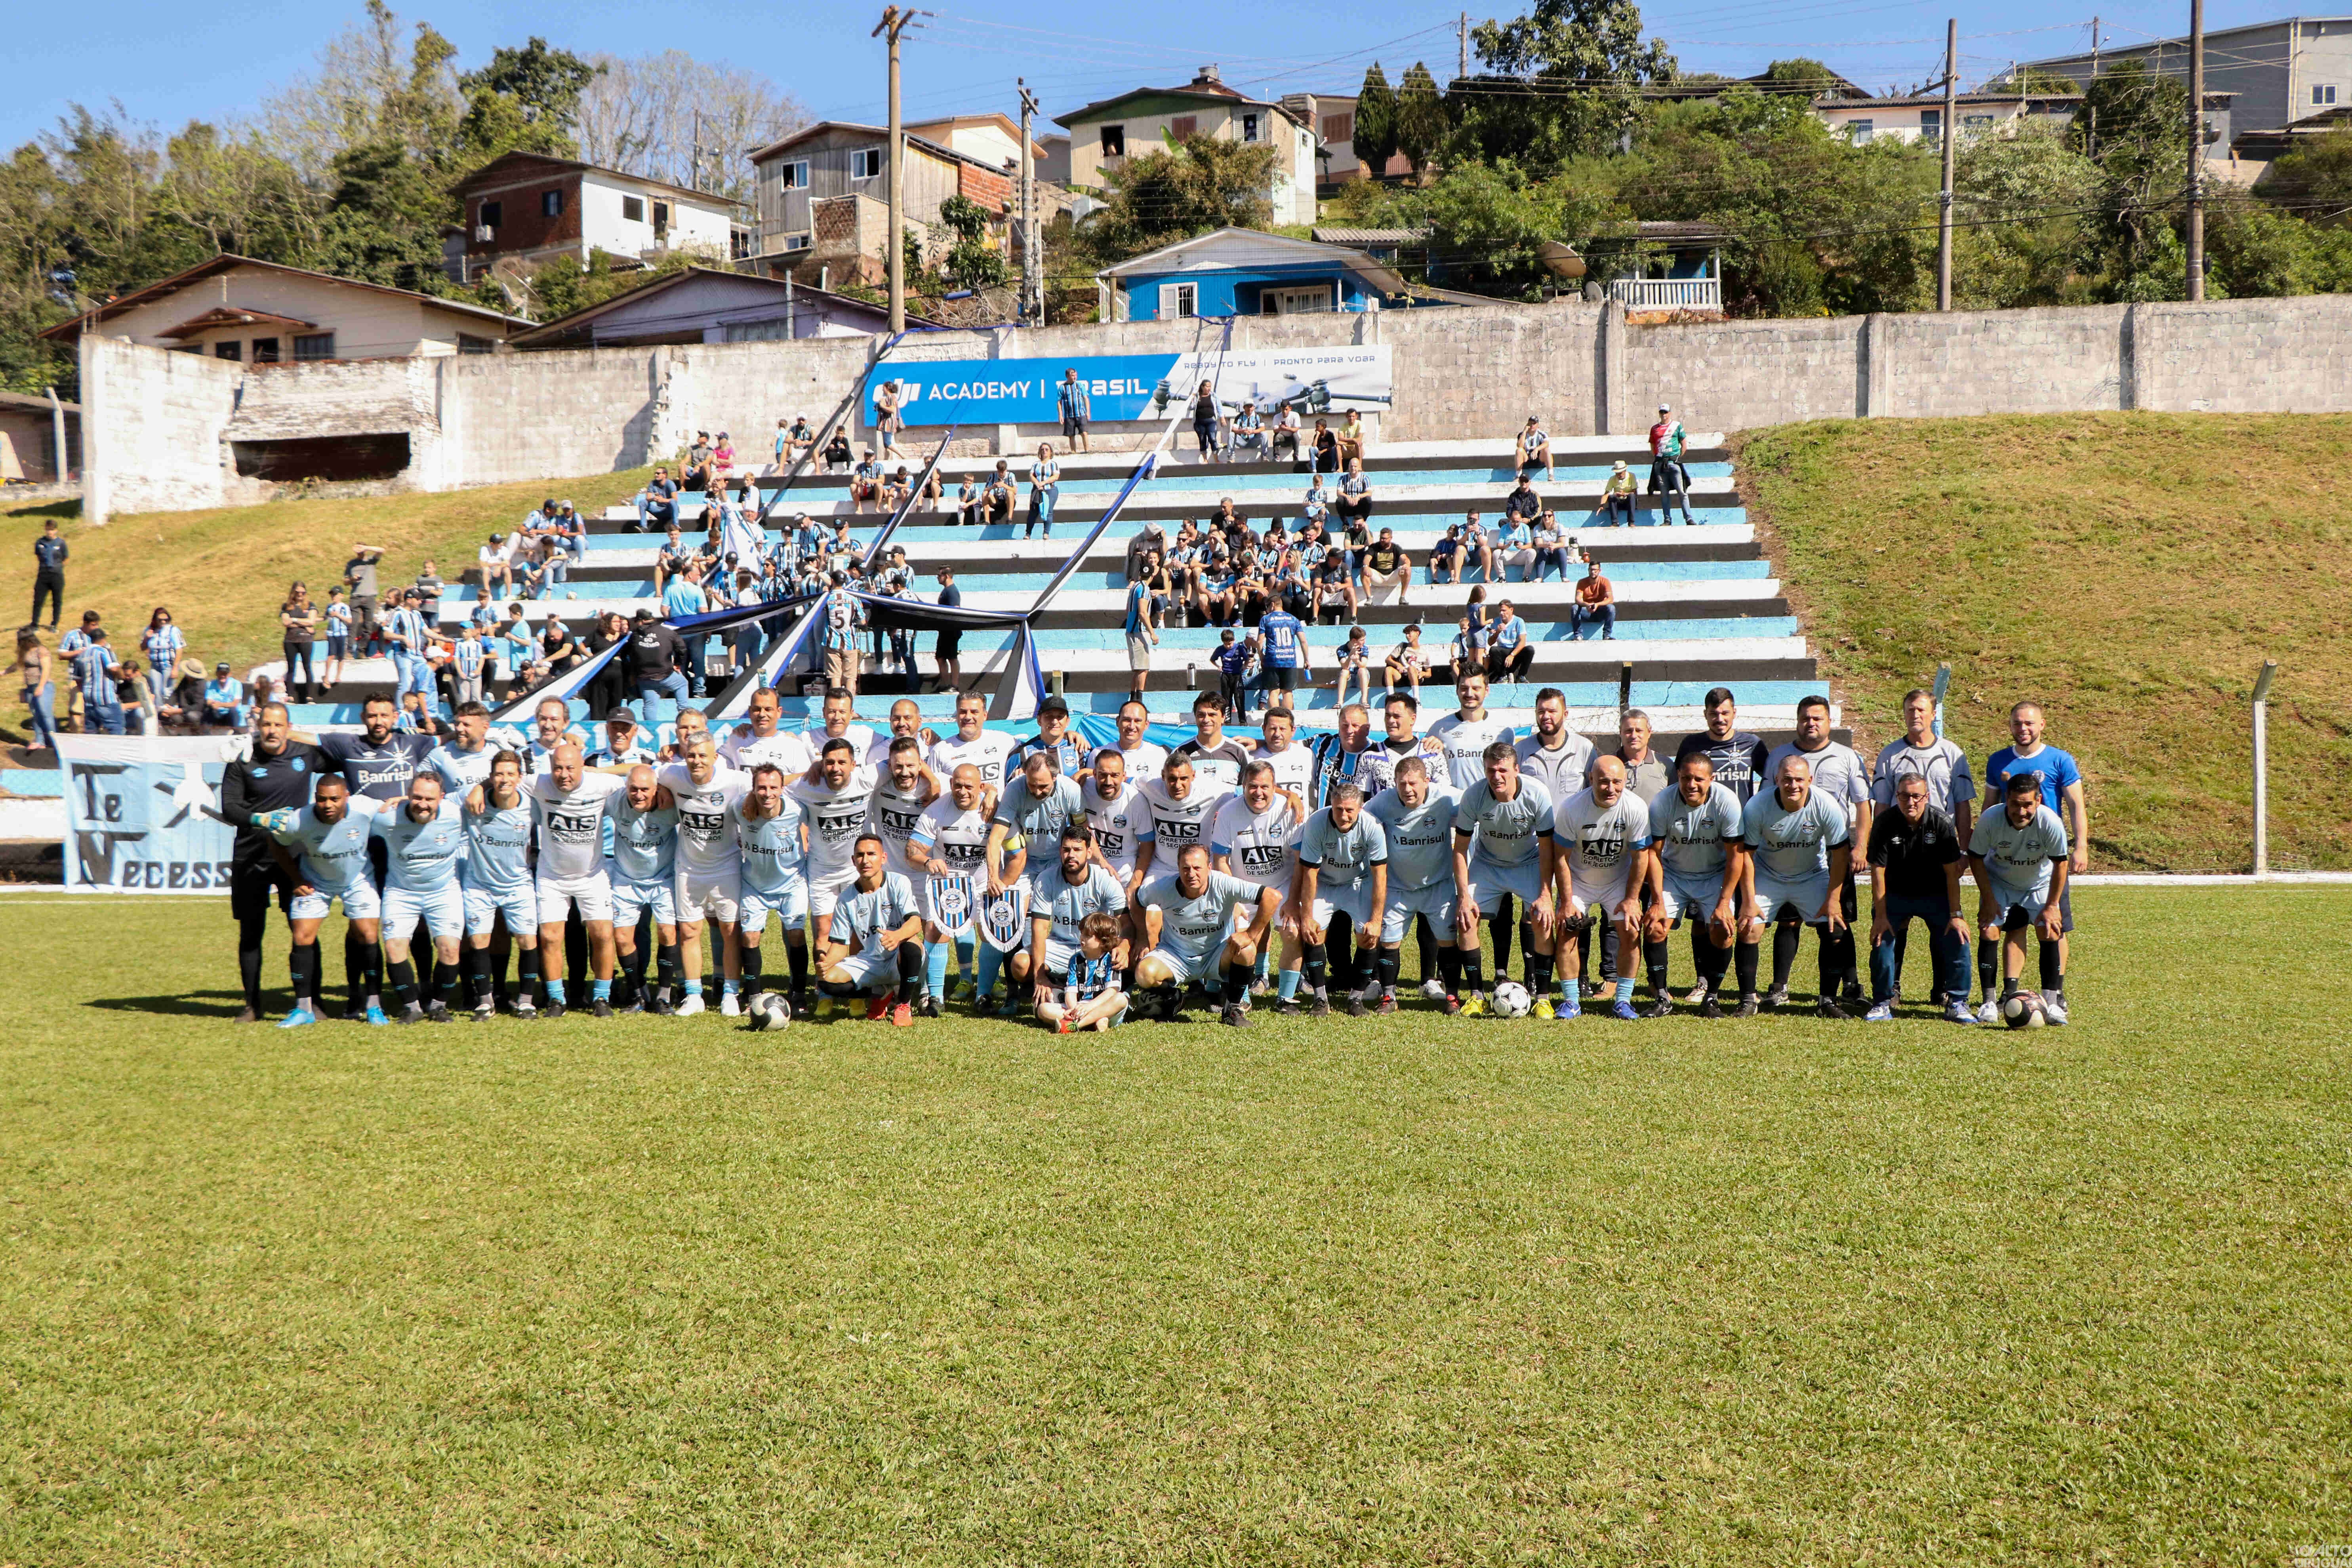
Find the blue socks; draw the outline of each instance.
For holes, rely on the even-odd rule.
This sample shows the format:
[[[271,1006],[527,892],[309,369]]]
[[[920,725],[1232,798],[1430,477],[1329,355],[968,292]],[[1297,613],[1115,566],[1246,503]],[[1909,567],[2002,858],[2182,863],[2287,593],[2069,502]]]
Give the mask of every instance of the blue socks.
[[[925,950],[926,980],[927,994],[940,998],[945,995],[947,969],[950,948],[947,942],[928,943]]]
[[[559,976],[550,975],[545,978],[544,984],[549,1001],[559,1004],[565,1002],[565,980]]]
[[[1004,956],[992,944],[982,942],[979,948],[976,997],[983,998],[992,995]]]
[[[1278,991],[1279,1000],[1289,1001],[1295,999],[1301,979],[1301,971],[1295,969],[1285,969],[1279,972]]]
[[[690,996],[700,996],[703,992],[703,986],[699,978],[692,978],[684,981],[684,994]]]
[[[613,982],[608,979],[596,979],[592,982],[592,1000],[609,1002],[613,987]]]

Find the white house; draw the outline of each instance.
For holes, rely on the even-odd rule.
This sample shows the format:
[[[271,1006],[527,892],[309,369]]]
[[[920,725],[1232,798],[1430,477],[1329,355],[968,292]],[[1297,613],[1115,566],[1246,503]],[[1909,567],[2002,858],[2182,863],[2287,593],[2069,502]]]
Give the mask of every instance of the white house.
[[[464,207],[459,280],[470,280],[501,259],[534,263],[562,256],[584,262],[593,250],[632,260],[647,260],[667,250],[694,249],[721,260],[736,256],[736,203],[725,197],[576,161],[515,152],[492,161],[456,187]]]
[[[1129,157],[1168,149],[1196,136],[1271,147],[1276,156],[1266,194],[1275,224],[1311,225],[1317,216],[1318,142],[1313,126],[1280,103],[1253,100],[1222,83],[1217,67],[1209,65],[1183,88],[1134,89],[1055,118],[1071,132],[1069,182],[1074,187],[1100,189]]]

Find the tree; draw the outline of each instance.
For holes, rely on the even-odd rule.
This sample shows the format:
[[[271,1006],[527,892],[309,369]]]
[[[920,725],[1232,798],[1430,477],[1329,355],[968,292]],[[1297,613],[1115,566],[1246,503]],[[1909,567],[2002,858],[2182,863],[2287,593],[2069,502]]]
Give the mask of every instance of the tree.
[[[1375,61],[1368,69],[1359,93],[1353,121],[1352,151],[1369,177],[1377,178],[1385,173],[1389,160],[1398,149],[1397,102],[1379,62]]]
[[[2026,94],[2074,94],[2083,90],[2075,79],[2039,66],[2021,66],[1987,82],[1984,90]]]
[[[537,267],[517,279],[520,289],[528,298],[531,318],[543,322],[627,294],[693,266],[724,265],[724,258],[709,251],[683,246],[667,251],[649,264],[640,266],[632,259],[617,258],[601,249],[592,250],[586,268],[569,258],[557,258]]]
[[[2352,219],[2352,127],[2338,126],[2300,145],[2273,163],[2255,186],[2256,193],[2272,203],[2315,224],[2342,228]]]
[[[1276,157],[1272,147],[1196,136],[1168,151],[1129,157],[1109,178],[1110,195],[1104,207],[1088,217],[1080,233],[1100,266],[1223,226],[1265,228],[1272,221],[1270,189]]]
[[[991,216],[986,207],[959,194],[940,204],[940,220],[956,237],[942,263],[942,276],[950,288],[973,290],[1003,285],[1011,275],[1004,255],[986,242]]]
[[[1964,138],[1956,151],[1954,302],[1961,309],[1978,310],[2087,302],[2095,297],[2095,279],[2086,273],[2086,232],[2081,214],[2095,204],[2101,177],[2096,164],[2054,130],[2033,128],[2011,135]]]
[[[582,157],[593,163],[741,199],[751,195],[751,174],[746,154],[810,122],[805,108],[763,76],[731,64],[707,63],[675,49],[630,60],[599,54],[589,60],[600,72],[581,92],[576,129]],[[702,168],[697,169],[698,116]]]
[[[498,47],[488,66],[457,78],[467,105],[459,131],[467,153],[478,163],[515,150],[570,158],[579,151],[572,134],[583,91],[600,69],[567,51],[549,48],[543,38],[532,36],[523,48]]]
[[[1484,72],[1454,86],[1449,98],[1454,131],[1444,160],[1449,163],[1512,162],[1526,169],[1550,169],[1574,154],[1609,152],[1629,135],[1641,117],[1640,88],[1675,79],[1676,63],[1660,41],[1643,42],[1641,13],[1633,0],[1538,0],[1533,13],[1507,23],[1485,22],[1472,35]]]
[[[1431,72],[1424,63],[1416,62],[1405,74],[1396,99],[1394,126],[1396,147],[1411,161],[1416,183],[1425,183],[1431,160],[1444,142],[1448,125],[1445,108]]]
[[[2107,298],[2139,300],[2178,299],[2185,296],[2185,244],[2178,231],[2188,176],[2189,91],[2179,79],[2150,73],[2138,59],[2126,59],[2092,82],[2069,132],[2070,144],[2095,157],[2100,177],[2091,227],[2094,246],[2109,280]]]
[[[1808,58],[1800,57],[1772,61],[1762,74],[1768,89],[1790,90],[1808,98],[1836,90],[1843,85],[1841,78],[1822,62]]]

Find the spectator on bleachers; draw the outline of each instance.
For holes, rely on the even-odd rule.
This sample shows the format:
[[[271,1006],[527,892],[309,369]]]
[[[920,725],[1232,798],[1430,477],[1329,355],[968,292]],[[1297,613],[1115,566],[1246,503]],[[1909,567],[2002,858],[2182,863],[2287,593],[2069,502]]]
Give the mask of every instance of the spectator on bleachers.
[[[1507,498],[1503,510],[1506,516],[1532,523],[1544,510],[1540,496],[1533,489],[1527,476],[1523,474],[1515,480],[1513,489]]]
[[[354,543],[352,556],[344,565],[343,579],[351,591],[352,640],[362,654],[371,651],[377,638],[380,612],[377,563],[385,552],[384,547]]]
[[[1350,408],[1347,413],[1336,437],[1339,457],[1344,465],[1357,465],[1366,454],[1368,438],[1358,410]]]
[[[835,426],[824,445],[822,454],[824,472],[836,473],[848,469],[854,461],[853,447],[845,425]]]
[[[1686,526],[1695,523],[1687,496],[1688,476],[1683,459],[1686,438],[1682,423],[1674,417],[1670,405],[1662,403],[1658,409],[1658,420],[1648,433],[1654,460],[1648,489],[1661,494],[1661,522],[1666,521],[1678,496]]]
[[[1418,622],[1405,626],[1401,641],[1389,654],[1384,661],[1384,674],[1388,689],[1394,691],[1403,691],[1417,696],[1419,684],[1430,674],[1428,656],[1422,641],[1422,628]]]
[[[1526,581],[1543,582],[1547,572],[1556,571],[1564,582],[1569,576],[1568,544],[1555,511],[1547,508],[1538,520],[1531,535],[1532,564],[1526,575]]]
[[[1064,377],[1057,388],[1057,400],[1063,437],[1074,451],[1083,453],[1088,451],[1087,426],[1091,415],[1090,400],[1087,384],[1078,378],[1073,366],[1066,369]]]
[[[872,448],[866,448],[853,471],[849,489],[854,510],[863,512],[870,502],[878,504],[882,489],[880,468]]]
[[[1495,559],[1492,542],[1479,513],[1474,510],[1465,514],[1461,535],[1461,580],[1466,581],[1474,570],[1483,583],[1495,581]]]
[[[1487,633],[1482,619],[1467,613],[1457,620],[1455,635],[1451,641],[1449,652],[1453,679],[1458,683],[1468,674],[1484,674],[1487,645]]]
[[[967,473],[960,483],[957,494],[956,509],[958,524],[961,526],[978,526],[982,520],[982,488],[974,477]]]
[[[713,489],[724,489],[730,481],[735,463],[736,456],[729,433],[721,431],[710,457],[710,485]]]
[[[163,686],[186,646],[186,639],[175,623],[168,607],[157,605],[152,612],[150,623],[141,636],[141,648],[148,661],[148,676],[151,688],[160,700]]]
[[[560,674],[576,665],[583,655],[568,626],[555,611],[550,610],[545,616],[540,635],[535,662],[546,664],[552,673]]]
[[[1205,463],[1223,461],[1221,429],[1223,419],[1210,380],[1202,380],[1190,403],[1191,421],[1195,436],[1201,460]]]
[[[514,591],[514,549],[503,533],[492,532],[478,553],[481,596],[487,601],[495,602]]]
[[[1333,514],[1344,522],[1360,522],[1368,520],[1373,511],[1374,502],[1370,485],[1362,471],[1360,458],[1349,458],[1347,468],[1339,484],[1339,498],[1333,505]]]
[[[1460,583],[1462,576],[1463,542],[1460,524],[1449,524],[1438,541],[1433,542],[1429,554],[1429,571],[1431,583]]]
[[[1635,521],[1636,501],[1639,492],[1639,482],[1623,459],[1616,459],[1604,485],[1600,524],[1632,526]]]
[[[1254,400],[1245,399],[1232,421],[1232,444],[1235,453],[1252,458],[1260,458],[1267,456],[1267,442],[1264,421],[1257,410]]]
[[[849,591],[847,573],[836,571],[832,576],[827,593],[818,610],[824,658],[825,685],[856,696],[859,678],[858,630],[868,621],[863,604]]]
[[[709,432],[698,431],[694,441],[688,449],[681,478],[682,489],[692,493],[707,494],[710,488],[710,448]]]
[[[904,423],[900,409],[902,391],[900,383],[894,380],[884,384],[877,389],[875,430],[879,440],[882,453],[887,457],[898,456],[895,441],[896,435],[903,428]]]
[[[1014,503],[1015,486],[1010,473],[1008,460],[1000,458],[996,463],[984,489],[985,521],[989,523],[1008,523]]]
[[[482,639],[481,627],[470,623],[460,628],[450,656],[452,710],[468,702],[488,703],[487,672],[490,655]]]
[[[677,525],[674,521],[668,528],[663,543],[657,551],[653,569],[654,583],[656,594],[662,592],[670,577],[683,572],[695,559],[694,548],[687,544]]]
[[[1535,569],[1534,523],[1541,519],[1533,520],[1507,516],[1499,531],[1494,547],[1495,581],[1508,582],[1511,570],[1517,569],[1521,581],[1531,581]]]
[[[1512,601],[1503,600],[1497,605],[1496,617],[1488,631],[1488,650],[1486,669],[1490,684],[1523,681],[1531,668],[1535,654],[1527,622],[1517,616]]]
[[[1523,479],[1538,465],[1544,469],[1547,482],[1554,481],[1554,464],[1548,434],[1540,426],[1538,417],[1530,414],[1518,438],[1517,475]]]
[[[446,586],[431,558],[426,558],[411,585],[418,602],[418,608],[429,626],[437,626],[440,619],[441,600]]]
[[[145,732],[197,735],[205,732],[205,672],[199,659],[185,656],[168,672],[163,697],[144,700],[142,725]]]
[[[1343,710],[1349,702],[1349,694],[1352,684],[1359,693],[1358,700],[1369,703],[1370,656],[1368,635],[1362,625],[1351,626],[1348,637],[1337,654],[1336,707]]]
[[[1408,604],[1412,565],[1410,556],[1395,542],[1392,528],[1382,527],[1376,541],[1364,548],[1361,554],[1362,594],[1365,600],[1376,604],[1388,603],[1387,593],[1393,588],[1396,604]]]
[[[1279,405],[1271,434],[1270,455],[1278,460],[1286,451],[1293,461],[1299,459],[1301,429],[1298,412],[1293,405],[1286,401]]]
[[[32,747],[55,749],[58,731],[55,707],[57,691],[55,679],[56,656],[42,643],[36,628],[28,626],[19,630],[16,640],[16,658],[8,671],[21,676],[21,698],[29,712]]]
[[[1326,552],[1315,570],[1313,594],[1318,624],[1338,625],[1354,621],[1358,614],[1358,594],[1354,578],[1349,571],[1345,552],[1331,550]]]
[[[1329,429],[1327,419],[1318,416],[1310,443],[1311,470],[1317,473],[1338,473],[1341,466],[1338,437]]]
[[[640,719],[649,730],[656,726],[658,717],[653,703],[656,696],[667,696],[679,705],[688,700],[689,687],[682,669],[686,657],[684,637],[672,627],[657,620],[650,608],[641,607],[634,613],[628,647],[616,658],[626,662],[628,680],[639,707]]]
[[[911,500],[912,493],[911,479],[908,469],[902,463],[883,483],[879,500],[879,510],[887,514],[895,515]]]
[[[531,599],[541,596],[547,580],[544,552],[552,542],[534,533],[515,536],[509,541],[512,550],[510,564],[514,590],[519,599]]]
[[[611,713],[621,707],[630,697],[625,651],[603,662],[583,692],[590,713]],[[628,619],[618,613],[607,611],[594,616],[583,649],[592,659],[618,644],[625,644],[629,636]]]
[[[1050,442],[1040,443],[1029,473],[1031,488],[1026,522],[1023,536],[1025,540],[1042,523],[1045,538],[1050,538],[1055,508],[1059,497],[1059,467]]]
[[[961,629],[953,626],[940,628],[935,637],[936,689],[960,690],[960,651]],[[940,587],[936,602],[943,607],[956,608],[961,606],[961,595],[952,569],[942,567],[935,576]]]
[[[1603,640],[1613,640],[1616,617],[1612,584],[1601,574],[1599,562],[1587,562],[1587,574],[1577,584],[1575,600],[1570,608],[1570,638],[1582,640],[1588,624],[1601,626]]]
[[[344,598],[345,590],[341,586],[331,587],[322,617],[326,646],[325,662],[320,685],[331,693],[340,680],[345,660],[349,657],[352,623],[352,610]]]
[[[235,733],[243,729],[247,691],[245,683],[234,678],[229,661],[220,660],[215,667],[212,679],[205,685],[202,696],[202,715],[205,732],[214,734]]]
[[[290,583],[287,596],[280,605],[281,646],[289,700],[299,702],[316,700],[319,685],[318,673],[314,659],[315,642],[320,617],[318,607],[310,601],[306,584],[299,580]]]
[[[1129,583],[1139,580],[1145,559],[1153,556],[1165,557],[1168,552],[1168,542],[1164,529],[1158,520],[1148,520],[1129,540],[1124,552],[1123,576]]]

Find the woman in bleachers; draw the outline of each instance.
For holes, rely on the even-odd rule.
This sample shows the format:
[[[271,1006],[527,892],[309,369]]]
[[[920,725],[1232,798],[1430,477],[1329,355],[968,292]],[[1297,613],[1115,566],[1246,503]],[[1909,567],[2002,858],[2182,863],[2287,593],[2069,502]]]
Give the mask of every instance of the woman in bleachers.
[[[1059,468],[1051,442],[1039,444],[1035,458],[1029,471],[1031,489],[1026,523],[1023,536],[1025,540],[1042,523],[1045,537],[1050,538],[1054,514],[1059,493]]]
[[[898,383],[894,381],[885,384],[877,390],[876,398],[877,417],[875,426],[884,457],[895,457],[898,455],[894,437],[903,427],[903,418],[900,412],[901,390]]]

